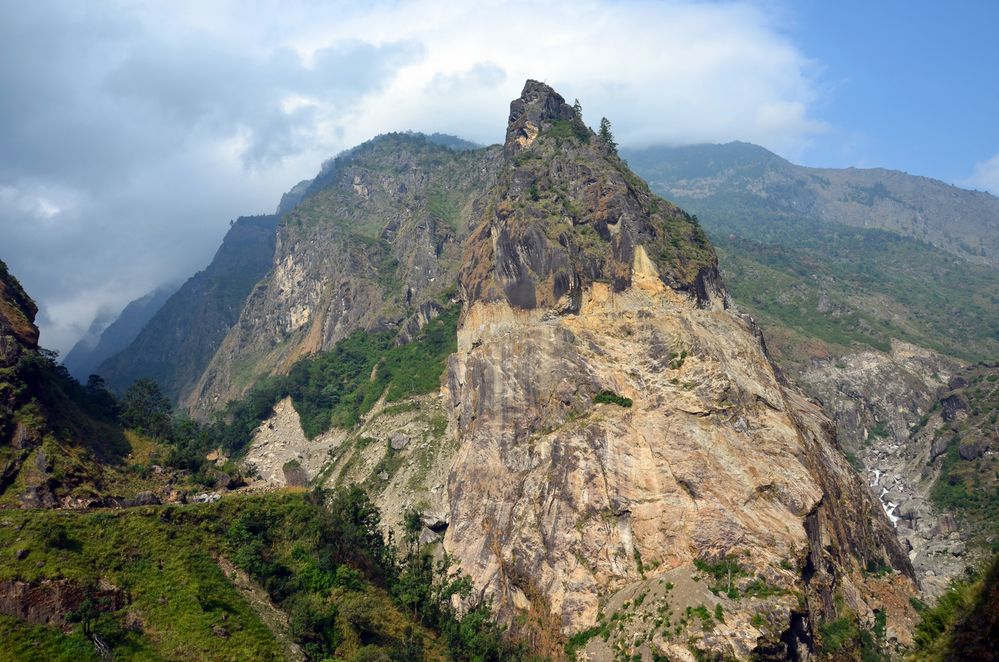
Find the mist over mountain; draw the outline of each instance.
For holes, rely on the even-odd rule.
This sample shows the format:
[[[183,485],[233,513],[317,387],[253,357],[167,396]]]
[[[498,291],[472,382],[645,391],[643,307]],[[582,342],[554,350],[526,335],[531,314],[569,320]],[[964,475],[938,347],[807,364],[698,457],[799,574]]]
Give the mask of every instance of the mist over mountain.
[[[123,390],[137,379],[150,378],[161,384],[166,394],[174,400],[193,385],[223,338],[237,318],[245,299],[256,283],[270,268],[274,249],[276,216],[239,217],[233,224],[208,267],[188,279],[155,313],[130,344],[98,365],[96,370],[114,389]]]
[[[133,341],[155,314],[179,287],[175,285],[167,285],[131,302],[115,317],[101,316],[95,319],[87,333],[70,351],[63,359],[63,363],[72,375],[80,381],[85,381],[103,361],[122,350]]]

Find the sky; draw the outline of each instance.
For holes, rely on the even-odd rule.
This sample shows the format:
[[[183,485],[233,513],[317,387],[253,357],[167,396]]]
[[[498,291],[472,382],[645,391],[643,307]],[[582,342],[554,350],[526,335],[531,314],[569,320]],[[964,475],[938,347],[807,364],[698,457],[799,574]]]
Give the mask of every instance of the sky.
[[[993,33],[999,22],[999,2],[847,2],[759,0],[743,2],[584,0],[569,2],[322,2],[318,0],[172,1],[110,0],[94,3],[0,0],[0,256],[38,303],[42,345],[65,353],[98,315],[114,314],[130,301],[165,283],[179,283],[208,264],[232,218],[273,211],[283,191],[316,174],[322,161],[377,134],[395,130],[441,131],[486,144],[502,141],[509,105],[528,77],[546,81],[570,100],[578,98],[590,125],[610,117],[619,143],[630,146],[743,140],[758,143],[795,162],[817,166],[891,167],[999,194],[999,44]]]

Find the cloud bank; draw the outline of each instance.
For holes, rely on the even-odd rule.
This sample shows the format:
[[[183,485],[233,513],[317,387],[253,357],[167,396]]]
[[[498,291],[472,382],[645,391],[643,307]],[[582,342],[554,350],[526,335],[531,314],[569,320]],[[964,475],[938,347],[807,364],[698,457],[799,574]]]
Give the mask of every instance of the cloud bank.
[[[89,3],[39,2],[0,6],[0,209],[1,255],[39,303],[43,345],[66,351],[100,312],[115,311],[160,284],[182,280],[207,263],[232,217],[272,211],[283,191],[316,172],[323,159],[382,132],[406,129],[452,133],[484,144],[502,140],[509,103],[528,77],[545,80],[570,99],[581,99],[586,120],[595,126],[602,115],[612,120],[619,143],[630,145],[750,140],[794,158],[825,125],[812,114],[817,94],[817,66],[787,39],[765,5],[738,3],[662,2],[453,3],[440,1],[363,3],[261,2]]]
[[[996,155],[984,162],[976,164],[972,176],[963,184],[970,187],[985,190],[995,195],[999,195],[999,152]]]

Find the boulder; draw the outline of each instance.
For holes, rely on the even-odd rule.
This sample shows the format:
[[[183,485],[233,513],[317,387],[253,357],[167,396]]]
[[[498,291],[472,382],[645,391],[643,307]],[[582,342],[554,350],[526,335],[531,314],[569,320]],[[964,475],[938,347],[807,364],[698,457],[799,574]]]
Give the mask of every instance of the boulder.
[[[932,462],[945,453],[950,443],[949,439],[944,437],[940,437],[933,440],[930,453],[930,461]]]
[[[933,531],[934,534],[944,536],[958,531],[956,520],[951,514],[943,514],[938,519]]]
[[[942,418],[949,423],[957,418],[959,412],[966,412],[967,408],[967,403],[959,395],[953,394],[944,398],[940,402],[942,409]]]
[[[984,449],[984,445],[981,440],[974,439],[970,440],[962,440],[958,448],[959,455],[963,460],[970,461],[982,456]]]
[[[968,383],[966,379],[958,375],[951,378],[948,383],[948,390],[954,390],[959,389],[968,386]]]
[[[421,545],[433,544],[440,541],[441,537],[439,534],[426,527],[422,527],[418,540]]]
[[[402,450],[408,445],[410,441],[409,437],[399,432],[395,432],[390,437],[390,445],[392,449],[397,451]]]
[[[121,505],[123,507],[134,507],[141,506],[160,505],[161,503],[160,499],[151,492],[146,491],[138,493],[134,498],[122,500]]]

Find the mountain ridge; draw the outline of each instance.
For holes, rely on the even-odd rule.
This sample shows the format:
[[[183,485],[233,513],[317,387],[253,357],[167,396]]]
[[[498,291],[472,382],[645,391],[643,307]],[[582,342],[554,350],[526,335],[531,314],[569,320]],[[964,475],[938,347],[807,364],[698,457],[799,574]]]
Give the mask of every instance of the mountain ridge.
[[[681,202],[710,199],[723,193],[748,195],[765,202],[776,212],[814,215],[826,221],[861,227],[875,227],[925,241],[965,259],[999,267],[999,198],[986,192],[968,190],[931,178],[883,168],[821,168],[796,165],[764,148],[748,143],[726,143],[622,150],[624,155],[654,188]],[[675,179],[675,173],[694,164],[704,168],[704,173],[695,169],[692,176]],[[787,197],[777,198],[778,192],[787,193],[796,185],[800,192]],[[739,178],[740,170],[753,172],[751,177]],[[691,162],[683,166],[675,162],[686,158]]]
[[[138,335],[149,321],[178,289],[179,285],[164,285],[130,302],[109,322],[99,316],[93,321],[86,335],[77,342],[66,355],[62,362],[74,377],[81,381],[85,381],[89,375],[94,373],[98,365],[127,347]]]

